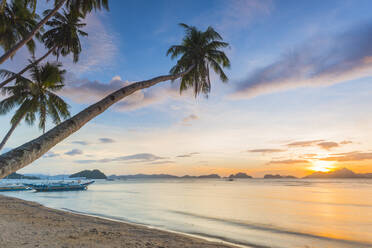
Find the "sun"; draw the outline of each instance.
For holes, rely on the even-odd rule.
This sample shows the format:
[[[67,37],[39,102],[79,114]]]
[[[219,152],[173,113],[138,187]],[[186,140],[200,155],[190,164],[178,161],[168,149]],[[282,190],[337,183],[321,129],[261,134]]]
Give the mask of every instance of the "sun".
[[[314,171],[323,172],[327,172],[331,171],[336,167],[333,164],[336,162],[334,161],[328,161],[314,160],[316,161],[312,161],[312,166],[307,168]]]

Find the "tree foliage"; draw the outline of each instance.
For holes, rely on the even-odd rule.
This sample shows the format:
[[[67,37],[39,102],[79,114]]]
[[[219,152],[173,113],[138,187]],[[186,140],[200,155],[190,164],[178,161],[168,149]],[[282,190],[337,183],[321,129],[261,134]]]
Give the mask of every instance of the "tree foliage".
[[[196,96],[201,93],[208,95],[211,89],[210,70],[210,66],[214,71],[218,75],[222,82],[227,82],[228,78],[222,68],[230,68],[230,61],[224,52],[219,49],[229,47],[229,44],[221,40],[223,40],[220,34],[215,31],[212,27],[208,27],[204,32],[199,30],[195,27],[181,23],[180,26],[184,28],[185,32],[185,36],[180,45],[174,45],[169,48],[166,55],[171,55],[171,58],[174,59],[180,56],[175,66],[171,68],[170,73],[177,74],[192,68],[191,71],[182,77],[180,87],[181,92],[192,87]]]
[[[0,114],[8,114],[13,108],[18,107],[11,119],[11,124],[14,124],[18,122],[20,118],[25,118],[26,123],[32,125],[38,117],[39,120],[39,127],[44,133],[48,115],[51,118],[54,124],[59,124],[62,119],[66,119],[70,116],[69,105],[55,93],[59,91],[64,87],[64,77],[65,71],[60,68],[61,64],[49,62],[41,66],[35,64],[30,71],[30,79],[18,75],[15,85],[2,88],[2,93],[7,97],[0,102]],[[0,73],[8,76],[13,75],[13,73],[5,70],[1,70]]]

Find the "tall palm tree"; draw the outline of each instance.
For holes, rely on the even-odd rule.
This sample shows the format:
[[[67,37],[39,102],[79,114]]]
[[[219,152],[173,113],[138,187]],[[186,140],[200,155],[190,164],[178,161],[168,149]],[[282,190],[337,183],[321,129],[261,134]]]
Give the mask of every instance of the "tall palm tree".
[[[222,37],[211,27],[208,27],[206,31],[202,32],[195,27],[181,23],[180,26],[184,28],[186,33],[181,45],[175,45],[170,47],[167,52],[167,55],[171,55],[172,60],[180,55],[182,55],[175,66],[170,70],[171,74],[177,74],[187,70],[192,67],[191,71],[186,75],[182,77],[180,87],[181,92],[191,87],[193,88],[196,97],[199,93],[203,93],[206,95],[210,92],[211,86],[209,71],[209,66],[211,66],[215,72],[220,78],[222,82],[227,82],[228,79],[220,65],[227,68],[230,68],[230,62],[225,53],[217,49],[228,47],[228,43],[222,41]]]
[[[4,87],[1,92],[7,96],[7,97],[0,102],[0,114],[5,114],[9,112],[18,105],[19,107],[15,112],[11,120],[11,127],[3,139],[0,144],[0,150],[2,149],[16,128],[23,119],[30,125],[34,124],[37,115],[39,119],[39,128],[45,133],[46,118],[49,116],[56,125],[60,123],[62,119],[67,119],[70,115],[68,108],[70,107],[57,94],[54,94],[63,88],[64,75],[65,71],[60,69],[61,64],[45,63],[47,64],[41,66],[35,65],[32,67],[30,75],[31,79],[29,79],[22,77],[18,77],[14,86]]]
[[[71,11],[67,12],[65,9],[60,13],[56,13],[52,20],[45,23],[52,28],[44,33],[41,39],[48,50],[43,56],[29,64],[23,69],[13,76],[9,77],[0,84],[0,88],[1,88],[27,71],[35,65],[39,63],[48,56],[52,53],[57,56],[66,56],[71,53],[73,54],[73,62],[76,63],[82,50],[79,36],[87,36],[88,34],[80,29],[87,25],[81,22],[83,17],[82,13],[78,13]],[[0,75],[2,75],[2,70],[0,70]],[[46,15],[49,13],[46,11]]]
[[[228,43],[222,43],[222,38],[214,29],[210,27],[204,32],[199,31],[194,27],[190,27],[182,24],[186,29],[186,35],[181,45],[171,47],[169,53],[174,58],[178,55],[182,55],[175,65],[171,70],[171,74],[157,77],[148,80],[137,82],[122,88],[110,94],[101,100],[83,110],[71,118],[58,125],[39,137],[0,156],[0,178],[4,177],[27,165],[40,157],[57,144],[78,130],[95,117],[102,113],[115,103],[139,90],[144,89],[165,81],[181,78],[181,92],[186,87],[192,87],[196,88],[196,95],[200,92],[205,93],[209,92],[210,88],[209,71],[208,72],[209,64],[216,70],[224,81],[228,79],[220,67],[228,67],[230,64],[227,56],[217,47],[226,47]]]
[[[108,0],[54,0],[54,8],[48,12],[48,13],[35,27],[30,33],[20,41],[5,52],[0,58],[0,65],[12,56],[23,46],[32,39],[33,36],[39,32],[39,31],[49,20],[52,17],[57,13],[59,9],[65,5],[67,9],[71,9],[84,15],[84,16],[94,10],[99,10],[102,8],[108,9]]]
[[[6,51],[10,49],[18,42],[25,38],[36,26],[39,19],[39,15],[34,15],[27,6],[28,6],[26,0],[12,0],[9,4],[5,3],[3,12],[0,15],[0,46]],[[30,52],[34,54],[35,47],[35,43],[33,39],[30,39],[26,44]],[[40,36],[37,32],[37,37],[41,37]]]

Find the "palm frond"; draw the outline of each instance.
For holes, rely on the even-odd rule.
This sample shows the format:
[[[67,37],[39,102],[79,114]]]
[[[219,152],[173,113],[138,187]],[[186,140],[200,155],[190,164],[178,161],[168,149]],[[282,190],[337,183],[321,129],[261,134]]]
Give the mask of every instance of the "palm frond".
[[[222,82],[227,82],[228,79],[222,68],[230,68],[230,61],[224,52],[220,50],[229,46],[228,42],[223,42],[222,36],[211,27],[208,27],[204,32],[199,30],[195,27],[182,23],[178,24],[185,29],[185,36],[183,39],[181,44],[171,46],[167,52],[167,56],[171,56],[172,59],[178,58],[177,63],[171,68],[170,73],[175,75],[184,72],[189,71],[181,77],[180,92],[182,92],[188,89],[192,89],[195,96],[201,93],[207,96],[211,89],[210,72],[210,67],[218,74]],[[191,67],[192,69],[188,71]]]

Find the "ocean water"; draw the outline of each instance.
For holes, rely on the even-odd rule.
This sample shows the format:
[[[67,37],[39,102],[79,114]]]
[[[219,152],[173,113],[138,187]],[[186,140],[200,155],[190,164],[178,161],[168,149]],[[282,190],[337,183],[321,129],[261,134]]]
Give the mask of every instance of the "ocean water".
[[[158,228],[226,241],[248,247],[303,247],[352,248],[372,247],[372,180],[333,179],[329,180],[281,179],[277,180],[265,179],[244,179],[231,182],[223,180],[197,179],[193,180],[145,180],[99,181],[89,187],[88,191],[68,192],[2,192],[2,194],[37,202],[49,207],[104,217],[124,221],[138,223]]]

